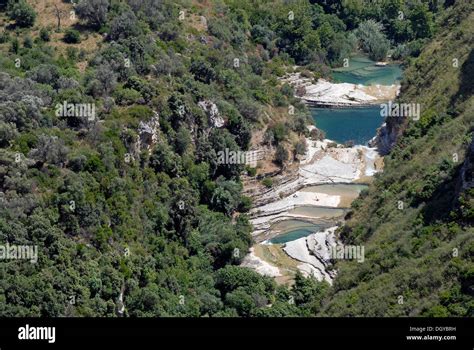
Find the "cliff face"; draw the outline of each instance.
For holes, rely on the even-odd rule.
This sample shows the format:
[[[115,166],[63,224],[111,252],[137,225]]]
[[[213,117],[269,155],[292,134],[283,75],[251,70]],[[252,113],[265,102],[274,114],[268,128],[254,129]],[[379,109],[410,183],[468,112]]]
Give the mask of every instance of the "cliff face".
[[[387,118],[384,124],[378,129],[375,137],[368,143],[372,147],[376,147],[381,155],[385,155],[389,153],[391,149],[395,146],[397,140],[402,133],[405,128],[406,124],[406,120],[402,119],[391,118]]]
[[[420,104],[422,113],[418,120],[403,118],[389,118],[374,142],[386,153],[384,172],[379,175],[364,197],[358,200],[339,236],[346,244],[365,247],[365,261],[361,263],[347,261],[337,262],[338,275],[334,281],[333,293],[324,307],[322,315],[333,316],[473,316],[472,301],[473,279],[470,271],[474,268],[474,208],[473,189],[474,151],[473,141],[474,121],[473,73],[474,61],[474,4],[470,1],[460,1],[447,11],[440,24],[441,30],[423,50],[420,56],[408,63],[398,102]]]

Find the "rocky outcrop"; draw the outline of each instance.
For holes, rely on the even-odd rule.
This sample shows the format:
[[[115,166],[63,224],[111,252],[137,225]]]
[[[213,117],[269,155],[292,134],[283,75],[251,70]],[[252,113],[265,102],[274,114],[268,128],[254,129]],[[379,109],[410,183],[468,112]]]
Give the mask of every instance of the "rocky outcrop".
[[[143,150],[147,150],[150,153],[158,141],[160,129],[159,116],[157,112],[154,112],[154,115],[147,121],[140,121],[137,131],[124,127],[121,133],[121,137],[127,149],[126,162],[132,161],[139,158],[140,154]]]
[[[347,83],[333,83],[320,78],[315,84],[310,78],[302,77],[300,73],[291,73],[281,78],[281,81],[290,84],[295,88],[298,97],[311,106],[322,107],[331,107],[335,108],[340,107],[361,107],[380,104],[382,102],[389,100],[393,100],[398,94],[400,89],[400,85],[392,85],[388,86],[380,85],[369,86]]]
[[[334,233],[337,227],[332,227],[324,231],[317,232],[308,236],[286,243],[283,249],[290,257],[303,263],[297,267],[302,271],[302,273],[313,277],[320,281],[324,280],[331,284],[336,274],[334,270],[329,269],[331,262],[331,257],[330,253],[331,247],[336,244],[336,239]]]
[[[159,116],[157,112],[154,112],[154,115],[148,122],[140,121],[138,129],[139,137],[139,146],[140,150],[146,149],[150,152],[153,147],[158,141],[158,136],[160,125],[159,120]]]
[[[369,142],[369,146],[376,148],[381,155],[387,155],[390,151],[395,145],[398,139],[401,135],[405,127],[406,123],[406,118],[387,118],[384,124],[379,128],[377,130],[376,136]]]
[[[225,122],[222,116],[221,116],[217,106],[214,102],[208,100],[198,101],[198,106],[202,108],[205,112],[208,117],[209,125],[212,127],[216,128],[220,128],[224,126]]]
[[[250,248],[250,254],[246,255],[242,262],[241,266],[247,267],[252,269],[262,275],[272,277],[277,277],[281,276],[279,268],[263,260],[255,255],[254,248]]]

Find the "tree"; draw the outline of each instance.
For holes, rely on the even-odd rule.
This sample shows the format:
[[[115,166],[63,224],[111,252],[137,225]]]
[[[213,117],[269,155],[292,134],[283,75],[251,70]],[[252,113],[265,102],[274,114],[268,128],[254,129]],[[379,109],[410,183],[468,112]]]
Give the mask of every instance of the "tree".
[[[41,64],[36,67],[31,71],[27,74],[31,79],[41,84],[47,84],[55,87],[56,84],[60,76],[59,70],[57,66],[49,64]]]
[[[139,25],[138,21],[135,15],[132,11],[126,11],[119,16],[115,17],[112,22],[110,26],[110,32],[108,35],[108,39],[113,40],[126,39],[126,38],[139,36],[141,33],[141,29]]]
[[[171,201],[169,213],[172,227],[187,246],[192,229],[195,224],[197,219],[196,210],[198,194],[196,192],[189,184],[187,180],[183,178],[175,178],[170,186],[173,196]]]
[[[288,153],[284,146],[280,144],[280,145],[277,146],[277,149],[275,155],[275,161],[278,165],[283,166],[284,164],[288,159]]]
[[[363,22],[362,22],[356,30],[355,33],[360,43],[362,49],[369,54],[369,57],[374,60],[384,60],[390,47],[390,43],[386,38],[382,31],[383,29],[383,25],[372,20],[368,20]]]
[[[56,137],[52,136],[41,135],[38,140],[37,147],[30,152],[29,156],[42,163],[48,163],[58,165],[65,162],[67,158],[68,149],[64,146],[64,142]]]
[[[175,148],[176,152],[181,155],[185,153],[192,142],[192,138],[191,134],[189,130],[183,126],[180,126],[176,135]]]
[[[0,121],[0,147],[4,148],[9,146],[11,140],[15,139],[18,135],[17,129],[13,123],[6,123],[2,121]]]
[[[224,213],[229,216],[235,211],[241,202],[240,193],[242,188],[240,184],[234,181],[225,181],[224,177],[219,177],[216,182],[217,185],[213,193],[211,200],[211,204],[213,208]]]
[[[196,79],[208,84],[214,80],[215,80],[216,76],[216,74],[214,70],[209,63],[204,60],[200,58],[198,59],[193,59],[191,63],[190,72],[194,75]]]
[[[295,283],[292,288],[292,292],[294,296],[295,304],[301,306],[303,310],[307,310],[312,315],[316,314],[319,310],[321,306],[323,298],[325,297],[329,289],[329,284],[326,282],[319,282],[312,278],[305,278],[299,271],[295,277]]]
[[[86,21],[89,26],[99,29],[103,25],[105,24],[107,18],[107,14],[109,6],[109,0],[82,0],[76,5],[75,9],[77,16],[82,20]]]
[[[150,159],[150,164],[153,169],[157,172],[164,172],[171,176],[175,176],[180,173],[181,165],[180,157],[174,153],[169,145],[165,142],[160,142],[162,143],[158,143]]]
[[[433,23],[432,14],[429,10],[427,4],[421,3],[417,3],[410,13],[409,15],[409,19],[411,22],[411,26],[414,32],[415,38],[422,38],[431,37],[433,30]]]
[[[226,305],[235,309],[236,309],[238,314],[245,317],[251,316],[250,315],[251,310],[256,307],[254,300],[244,289],[239,288],[234,291],[227,294],[225,301]]]
[[[55,8],[55,12],[57,20],[57,28],[58,32],[60,30],[61,22],[61,17],[63,14],[63,13],[59,8],[57,5],[57,4],[54,5]]]
[[[8,8],[8,14],[11,20],[15,20],[16,24],[21,27],[32,27],[35,21],[36,17],[36,13],[32,7],[24,0],[21,0],[17,2],[10,2]]]
[[[252,134],[249,123],[244,120],[239,114],[234,111],[234,113],[231,113],[228,117],[228,129],[232,134],[236,136],[236,141],[241,148],[245,150],[248,149],[248,146],[251,140]]]

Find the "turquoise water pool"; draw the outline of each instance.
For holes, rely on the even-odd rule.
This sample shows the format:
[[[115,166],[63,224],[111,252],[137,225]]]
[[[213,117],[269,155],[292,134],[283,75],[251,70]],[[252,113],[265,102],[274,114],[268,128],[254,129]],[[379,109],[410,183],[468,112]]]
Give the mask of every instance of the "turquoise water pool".
[[[356,144],[365,145],[375,136],[377,129],[383,124],[383,119],[380,115],[380,106],[373,107],[353,108],[341,108],[337,109],[327,108],[312,108],[311,113],[316,127],[322,130],[326,133],[326,138],[333,140],[339,143],[344,143],[347,141],[352,141]]]
[[[380,115],[380,106],[372,106],[374,107],[332,109],[330,108],[312,108],[311,111],[316,127],[326,132],[326,138],[333,140],[339,143],[344,143],[347,141],[352,141],[356,144],[366,145],[370,139],[374,137],[378,128],[382,125],[383,119]],[[344,82],[367,85],[376,84],[387,85],[398,84],[402,76],[402,70],[399,64],[391,64],[383,67],[375,66],[375,62],[364,56],[357,55],[350,58],[348,67],[338,68],[333,70],[333,77],[336,82]]]

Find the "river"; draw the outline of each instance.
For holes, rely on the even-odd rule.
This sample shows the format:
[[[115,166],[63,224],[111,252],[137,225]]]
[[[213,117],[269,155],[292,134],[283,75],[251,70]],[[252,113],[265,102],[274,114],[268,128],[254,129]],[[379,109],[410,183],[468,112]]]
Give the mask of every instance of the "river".
[[[260,273],[273,276],[279,283],[291,283],[291,277],[298,270],[308,275],[331,282],[333,275],[327,271],[324,259],[311,251],[309,238],[318,241],[323,247],[335,242],[334,229],[341,225],[351,202],[368,186],[363,183],[372,176],[376,165],[367,163],[357,168],[358,174],[344,183],[320,183],[304,187],[293,194],[260,208],[259,217],[253,220],[254,227],[259,224],[259,236],[269,237],[253,247],[251,255],[244,260],[244,266],[252,267]],[[373,158],[374,150],[365,147],[370,139],[374,137],[377,129],[383,124],[383,118],[379,115],[380,107],[376,105],[367,107],[334,108],[312,108],[311,111],[315,125],[326,133],[326,138],[341,144],[352,141],[357,147],[348,148],[326,149],[327,154],[332,155],[332,160],[323,154],[325,162],[314,164],[314,169],[328,173],[335,172],[334,176],[347,176],[347,170],[342,175],[337,172],[343,167],[332,166],[335,161],[346,165],[349,161],[351,152],[362,152],[366,160]],[[333,79],[338,82],[368,85],[387,85],[398,84],[402,73],[399,65],[376,66],[374,62],[365,57],[358,55],[349,60],[349,67],[334,70]],[[321,251],[319,253],[327,257],[327,253]]]

